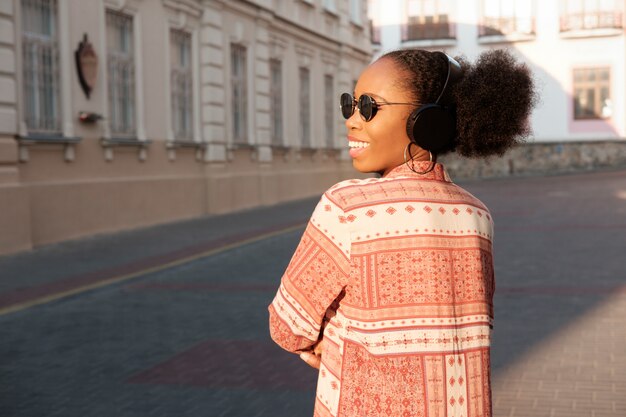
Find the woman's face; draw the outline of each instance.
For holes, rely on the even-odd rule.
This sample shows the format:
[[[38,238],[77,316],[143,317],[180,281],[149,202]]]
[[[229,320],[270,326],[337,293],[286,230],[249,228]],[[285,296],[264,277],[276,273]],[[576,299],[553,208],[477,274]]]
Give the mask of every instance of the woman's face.
[[[406,131],[406,120],[416,105],[381,105],[372,119],[367,122],[362,119],[357,108],[346,122],[351,157],[353,158],[353,165],[359,172],[379,172],[384,176],[392,169],[404,163],[404,150],[409,141]],[[400,89],[397,81],[405,74],[399,70],[391,59],[381,59],[368,66],[361,75],[355,87],[354,96],[357,100],[363,94],[369,95],[378,103],[410,103],[415,101],[408,92]]]

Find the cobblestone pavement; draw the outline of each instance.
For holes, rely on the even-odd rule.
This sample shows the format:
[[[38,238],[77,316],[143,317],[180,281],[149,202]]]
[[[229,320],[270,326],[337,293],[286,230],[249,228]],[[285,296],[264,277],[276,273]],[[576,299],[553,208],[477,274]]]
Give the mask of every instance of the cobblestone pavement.
[[[311,416],[316,372],[272,344],[267,334],[267,307],[302,232],[302,226],[316,203],[316,199],[65,243],[0,258],[0,417],[79,416],[228,416]],[[496,223],[496,316],[492,363],[495,416],[626,416],[626,277],[624,255],[626,248],[626,170],[577,175],[468,182],[463,185],[489,205]]]

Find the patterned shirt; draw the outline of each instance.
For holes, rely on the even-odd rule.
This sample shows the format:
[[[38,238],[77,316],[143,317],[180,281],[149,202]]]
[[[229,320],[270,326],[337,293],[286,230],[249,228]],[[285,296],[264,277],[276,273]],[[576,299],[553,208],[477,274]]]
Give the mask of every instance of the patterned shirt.
[[[295,353],[309,349],[323,336],[324,346],[318,380],[314,417],[357,417],[374,416],[413,417],[462,417],[491,416],[490,367],[490,337],[493,313],[494,276],[492,254],[493,223],[488,209],[475,197],[452,182],[441,163],[426,174],[415,173],[404,164],[393,169],[384,177],[339,182],[324,193],[283,276],[275,298],[269,307],[271,336],[282,348]],[[427,170],[430,162],[416,163],[416,171]]]

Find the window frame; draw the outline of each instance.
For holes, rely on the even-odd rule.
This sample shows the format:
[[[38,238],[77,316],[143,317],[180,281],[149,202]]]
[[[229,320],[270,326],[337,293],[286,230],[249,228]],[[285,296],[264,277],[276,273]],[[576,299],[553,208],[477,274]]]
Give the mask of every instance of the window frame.
[[[274,146],[284,146],[284,104],[283,93],[284,81],[283,60],[276,58],[269,59],[270,75],[270,128],[271,144]],[[279,74],[276,81],[275,74]]]
[[[480,20],[478,38],[493,37],[535,37],[536,33],[536,2],[533,0],[498,0],[498,17],[487,16],[486,10],[487,4],[487,0],[481,0],[480,7]],[[530,4],[530,14],[528,17],[520,16],[517,5],[521,2]],[[505,15],[502,11],[502,1],[513,2],[513,16]],[[520,30],[519,27],[525,26],[521,21],[525,19],[529,19],[530,31]],[[505,22],[512,22],[513,30],[508,31],[502,30]],[[497,32],[489,33],[489,29],[499,30]],[[495,25],[489,25],[490,21],[496,21]]]
[[[105,13],[105,29],[106,79],[106,91],[108,118],[107,122],[109,135],[113,138],[124,139],[138,139],[139,123],[139,100],[137,87],[142,77],[138,77],[137,58],[138,53],[136,39],[138,30],[134,15],[124,11],[106,8]],[[130,21],[131,32],[123,42],[128,42],[132,50],[116,50],[117,45],[113,46],[110,42],[111,35],[110,30],[119,30],[109,23],[114,19]],[[118,72],[113,72],[111,68],[118,65],[129,66],[131,74],[127,80],[122,79],[120,84],[116,87]],[[127,98],[126,103],[121,106],[128,106],[124,108],[117,108],[119,100],[123,102]],[[120,125],[121,117],[128,118],[124,123]],[[128,76],[128,73],[122,72],[122,76]],[[117,94],[122,93],[121,99]]]
[[[194,95],[194,79],[193,34],[186,30],[170,27],[168,35],[170,58],[169,62],[170,68],[170,87],[169,85],[170,102],[171,132],[175,141],[193,141],[195,134]],[[181,63],[178,57],[181,52],[179,48],[187,46],[187,53],[186,62]],[[182,82],[183,91],[179,88]],[[182,39],[183,43],[179,43]],[[181,124],[185,126],[181,128]]]
[[[230,46],[230,94],[232,122],[230,131],[233,145],[244,145],[249,144],[249,131],[248,133],[249,121],[248,106],[249,102],[248,79],[248,57],[249,49],[245,44],[232,42]],[[238,65],[237,71],[240,71],[235,75],[235,60],[241,58],[241,62]],[[236,90],[241,89],[241,93],[237,94]]]
[[[299,113],[300,129],[299,133],[300,147],[303,149],[308,149],[312,148],[311,135],[311,113],[312,109],[311,102],[312,98],[311,91],[311,72],[309,68],[302,66],[298,66],[299,98]],[[306,73],[306,77],[302,76]]]
[[[405,16],[405,20],[402,25],[401,42],[429,41],[447,41],[456,40],[456,24],[453,20],[453,4],[448,0],[433,0],[435,5],[435,14],[428,15],[423,12],[426,0],[404,0]],[[420,13],[415,15],[410,12],[412,1],[419,2]],[[429,37],[428,28],[435,32],[441,31],[441,34],[437,34]],[[442,16],[446,16],[446,20],[442,23],[440,20]],[[433,22],[426,22],[429,17],[433,17]],[[448,12],[446,14],[438,13],[442,9]],[[417,22],[413,22],[412,19],[417,19]],[[446,2],[443,6],[441,2]],[[444,34],[443,28],[446,29]],[[418,33],[413,36],[416,31]]]
[[[349,19],[351,23],[357,26],[362,26],[363,22],[363,9],[361,4],[362,0],[349,0]]]
[[[335,126],[336,122],[336,106],[333,105],[335,100],[335,78],[332,74],[324,74],[324,99],[325,139],[325,143],[327,148],[331,149],[335,148],[335,140],[336,130]]]
[[[49,0],[51,13],[50,20],[50,35],[29,31],[25,20],[27,20],[25,3],[32,3],[32,0],[20,0],[20,32],[19,52],[21,67],[19,76],[20,82],[21,120],[23,125],[21,129],[21,136],[61,137],[65,135],[69,136],[72,132],[67,130],[66,116],[68,104],[67,100],[66,81],[63,76],[64,71],[63,64],[62,25],[62,4],[57,0]],[[29,67],[27,62],[32,62],[26,58],[30,44],[50,49],[51,61],[51,68],[48,72]],[[52,95],[51,100],[46,98],[40,83],[45,86],[46,74],[51,74],[52,83],[48,88]],[[31,96],[29,89],[29,81],[35,78],[38,85]],[[53,114],[48,114],[40,115],[48,111]],[[34,109],[34,115],[29,111]]]
[[[586,0],[581,0],[582,11],[578,12],[569,12],[572,0],[560,0],[560,33],[565,34],[578,31],[589,32],[608,30],[615,30],[621,32],[624,27],[624,5],[623,1],[612,0],[614,7],[610,10],[605,10],[598,4],[597,8],[587,9],[588,4]],[[577,16],[583,24],[579,26],[571,23]],[[588,25],[589,17],[596,17],[597,23]],[[612,21],[614,24],[602,24],[601,21]]]
[[[602,114],[603,105],[602,100],[602,89],[605,88],[608,90],[608,100],[612,101],[612,94],[613,90],[611,85],[612,81],[612,70],[610,66],[596,66],[592,67],[582,67],[574,68],[572,72],[572,117],[574,121],[586,121],[595,120],[604,121],[609,120],[613,117],[614,109],[612,105],[611,114],[604,116]],[[593,114],[578,114],[578,95],[576,91],[580,89],[587,92],[593,89],[594,93]],[[594,80],[577,81],[577,72],[593,72],[595,73]],[[600,74],[606,70],[607,80],[602,80]]]

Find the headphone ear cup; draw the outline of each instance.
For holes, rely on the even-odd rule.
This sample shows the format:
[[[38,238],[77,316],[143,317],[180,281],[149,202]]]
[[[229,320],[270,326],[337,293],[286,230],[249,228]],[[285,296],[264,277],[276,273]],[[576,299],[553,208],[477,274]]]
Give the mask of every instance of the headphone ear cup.
[[[456,134],[456,119],[454,113],[450,110],[437,104],[428,104],[413,111],[407,120],[407,124],[406,128],[409,139],[415,143],[421,148],[436,154],[451,148]]]
[[[406,132],[408,137],[412,142],[416,142],[415,137],[415,128],[414,128],[416,121],[419,117],[421,108],[417,108],[412,111],[407,120],[406,128]]]

